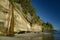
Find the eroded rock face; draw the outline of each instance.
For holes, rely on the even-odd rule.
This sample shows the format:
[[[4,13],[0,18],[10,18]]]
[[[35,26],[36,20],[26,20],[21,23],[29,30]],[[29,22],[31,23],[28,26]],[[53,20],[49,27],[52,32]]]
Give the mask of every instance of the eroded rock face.
[[[9,7],[8,8],[9,2],[8,0],[0,0],[0,6],[1,4],[4,8],[8,9]]]
[[[39,32],[43,29],[42,28],[41,29],[42,25],[34,24],[32,26],[32,31],[35,32]]]
[[[16,10],[14,11],[15,17],[15,31],[25,31],[29,30],[30,32],[30,23],[25,19],[21,13],[23,11],[20,12],[19,10],[20,15],[18,14]]]
[[[2,22],[4,26],[1,28],[6,29],[3,27],[7,27],[7,17],[8,19],[7,9],[9,8],[8,5],[9,4],[8,0],[0,0],[0,22]],[[2,29],[1,31],[3,31]]]
[[[32,31],[33,30],[34,31],[35,30],[35,31],[40,31],[41,30],[41,26],[39,25],[34,24],[31,29],[30,23],[24,18],[24,16],[22,15],[23,11],[22,11],[22,8],[20,4],[15,3],[15,8],[14,8],[14,30],[15,32],[19,32],[19,31]],[[0,0],[0,6],[1,8],[0,8],[0,20],[3,20],[4,21],[4,25],[6,28],[8,27],[8,21],[9,20],[8,17],[9,17],[9,1],[8,0]],[[30,14],[27,15],[28,18],[26,18],[30,20],[29,18],[31,17]],[[19,9],[17,7],[19,7]],[[30,17],[28,17],[29,15]],[[21,9],[19,10],[19,9]],[[37,27],[38,26],[38,27]]]
[[[30,23],[28,21],[26,21],[26,19],[23,17],[23,15],[22,15],[23,12],[21,8],[22,8],[21,5],[19,6],[21,10],[21,11],[16,8],[16,10],[14,9],[15,25],[14,26],[15,26],[14,29],[15,32],[19,32],[19,31],[27,31],[28,30],[30,31]],[[9,16],[8,16],[9,14],[4,12],[6,8],[7,9],[7,12],[9,10],[9,3],[8,0],[2,0],[0,1],[0,5],[3,6],[5,8],[4,10],[1,6],[2,9],[1,9],[2,11],[0,11],[1,14],[0,15],[1,15],[0,17],[1,17],[0,20],[4,20],[4,23],[5,23],[5,27],[8,27],[7,25],[8,25],[8,21],[9,19],[8,18]],[[19,14],[21,14],[19,15]],[[17,11],[16,10],[17,10]]]

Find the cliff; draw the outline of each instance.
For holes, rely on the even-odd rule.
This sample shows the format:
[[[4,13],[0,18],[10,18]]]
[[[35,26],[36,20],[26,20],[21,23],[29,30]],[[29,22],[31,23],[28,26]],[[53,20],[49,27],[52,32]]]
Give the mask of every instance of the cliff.
[[[31,31],[35,32],[42,31],[42,25],[43,21],[38,17],[34,9],[36,8],[33,8],[29,0],[24,3],[25,2],[21,0],[19,1],[21,2],[17,1],[13,3],[14,9],[13,8],[14,12],[14,30],[15,32],[26,31]],[[7,0],[0,0],[0,22],[3,22],[4,24],[5,30],[3,31],[6,31],[6,28],[10,28],[9,27],[8,21],[10,21],[9,18],[9,1]],[[26,5],[27,5],[27,6],[26,7]]]

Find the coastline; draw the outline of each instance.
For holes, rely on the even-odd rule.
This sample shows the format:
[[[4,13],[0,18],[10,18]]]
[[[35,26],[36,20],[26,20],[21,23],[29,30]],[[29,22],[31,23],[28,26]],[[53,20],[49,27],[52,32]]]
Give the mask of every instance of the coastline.
[[[22,34],[14,34],[16,35],[12,37],[6,36],[0,36],[0,40],[34,40],[32,39],[36,40],[34,39],[39,40],[42,40],[42,33],[26,33]],[[38,38],[39,39],[37,39],[37,38]]]
[[[60,35],[60,32],[58,33],[58,31],[57,32],[56,31],[54,33],[49,33],[49,32],[39,32],[39,33],[33,33],[32,31],[31,33],[15,34],[15,36],[11,37],[10,36],[0,36],[0,40],[60,40],[60,38],[59,38],[60,36],[59,36]],[[55,33],[56,32],[56,33]]]

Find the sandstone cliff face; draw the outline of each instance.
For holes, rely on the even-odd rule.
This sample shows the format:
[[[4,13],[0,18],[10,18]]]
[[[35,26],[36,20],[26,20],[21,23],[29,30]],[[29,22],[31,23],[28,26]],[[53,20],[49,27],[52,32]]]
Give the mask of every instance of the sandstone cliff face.
[[[28,22],[30,21],[32,17],[30,15],[28,11],[27,14],[26,18],[25,19],[25,15],[24,15],[22,10],[24,9],[21,7],[21,4],[14,3],[16,4],[13,6],[15,6],[14,11],[14,30],[15,32],[24,31],[41,31],[41,25],[36,24],[38,25],[34,24],[31,28],[30,22]],[[8,23],[9,18],[8,20],[9,14],[9,1],[7,0],[0,0],[0,22],[4,22],[4,28],[5,26],[7,29],[8,25],[7,27]],[[28,21],[27,21],[27,20],[28,20]]]
[[[42,28],[41,29],[42,25],[34,24],[32,26],[32,31],[35,32],[39,32],[43,29]]]

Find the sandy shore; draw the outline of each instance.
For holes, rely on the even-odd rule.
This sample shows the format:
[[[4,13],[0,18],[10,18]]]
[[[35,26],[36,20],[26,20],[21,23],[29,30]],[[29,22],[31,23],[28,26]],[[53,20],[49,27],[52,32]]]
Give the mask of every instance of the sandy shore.
[[[42,36],[41,33],[27,33],[23,34],[15,34],[15,36],[13,37],[4,36],[0,36],[0,40],[42,40]]]

